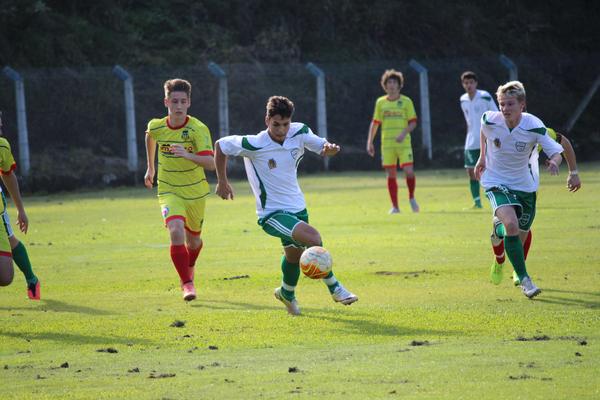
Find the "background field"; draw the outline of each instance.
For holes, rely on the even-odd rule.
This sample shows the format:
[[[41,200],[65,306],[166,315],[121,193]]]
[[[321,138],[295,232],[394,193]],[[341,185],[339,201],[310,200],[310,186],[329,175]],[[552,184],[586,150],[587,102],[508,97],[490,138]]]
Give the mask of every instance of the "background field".
[[[507,279],[496,287],[487,282],[491,261],[489,204],[481,211],[463,211],[470,203],[464,170],[418,171],[417,193],[423,212],[410,214],[401,183],[402,214],[390,216],[383,173],[336,173],[301,177],[312,220],[334,257],[334,270],[339,279],[361,299],[349,308],[333,303],[324,285],[302,277],[297,293],[304,315],[292,319],[271,294],[280,281],[278,241],[265,235],[256,224],[253,198],[245,181],[236,182],[237,198],[232,202],[209,199],[204,234],[205,244],[197,273],[199,300],[184,304],[168,254],[168,241],[154,195],[141,188],[26,198],[32,230],[23,238],[43,285],[42,302],[27,301],[23,276],[17,271],[12,286],[0,289],[0,395],[1,399],[88,398],[283,398],[556,399],[591,399],[600,397],[600,254],[600,164],[581,164],[583,189],[574,195],[565,189],[565,177],[543,176],[528,269],[544,293],[530,302]],[[171,327],[174,321],[185,321],[184,327]]]

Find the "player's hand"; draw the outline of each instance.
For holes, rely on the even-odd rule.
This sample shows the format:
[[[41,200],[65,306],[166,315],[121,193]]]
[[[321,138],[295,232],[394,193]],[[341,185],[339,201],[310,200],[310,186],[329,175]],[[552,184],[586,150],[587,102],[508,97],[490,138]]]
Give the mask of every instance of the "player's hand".
[[[569,174],[567,181],[567,186],[570,192],[574,192],[578,191],[581,187],[581,182],[579,177],[577,173],[573,175]]]
[[[149,189],[152,189],[154,180],[155,173],[154,169],[148,168],[144,177],[144,182],[145,186]]]
[[[322,156],[333,156],[338,153],[341,149],[339,145],[334,144],[327,142],[324,145],[322,150],[320,154]]]
[[[18,212],[17,220],[17,224],[21,232],[25,233],[26,234],[28,230],[28,218],[25,212],[23,211],[19,211],[21,212]]]
[[[375,153],[375,151],[373,143],[369,142],[370,143],[367,143],[366,149],[369,156],[374,157]]]
[[[233,189],[228,182],[219,182],[216,186],[215,193],[220,197],[225,200],[231,199],[232,201],[234,198],[234,193]]]
[[[552,175],[558,175],[559,171],[559,167],[557,163],[551,159],[549,159],[545,161],[546,166],[546,170]]]
[[[402,133],[398,135],[395,140],[398,143],[402,143],[404,140],[406,136],[406,134],[402,134]]]
[[[178,144],[174,144],[172,145],[171,146],[170,151],[175,155],[179,157],[185,158],[187,159],[188,158],[190,154],[182,145]]]
[[[475,176],[477,180],[480,180],[482,175],[486,168],[485,159],[481,158],[479,158],[476,164],[475,169]]]

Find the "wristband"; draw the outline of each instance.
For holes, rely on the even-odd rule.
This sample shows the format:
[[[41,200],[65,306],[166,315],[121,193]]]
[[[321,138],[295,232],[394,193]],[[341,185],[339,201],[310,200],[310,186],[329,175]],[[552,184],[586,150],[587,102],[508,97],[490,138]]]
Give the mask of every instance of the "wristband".
[[[569,171],[569,175],[578,175],[578,171],[577,169],[573,169],[575,170]]]

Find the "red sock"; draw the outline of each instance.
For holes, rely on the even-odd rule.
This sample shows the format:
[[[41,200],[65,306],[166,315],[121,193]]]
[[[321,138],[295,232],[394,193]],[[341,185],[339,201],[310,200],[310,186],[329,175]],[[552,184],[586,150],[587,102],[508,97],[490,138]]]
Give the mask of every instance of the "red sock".
[[[501,240],[499,245],[496,246],[492,245],[494,254],[496,258],[496,262],[500,264],[504,263],[505,259],[504,242],[505,241]]]
[[[189,269],[189,256],[187,251],[185,245],[171,245],[170,250],[171,258],[176,269],[180,277],[181,282],[184,283],[189,282],[191,279]]]
[[[194,267],[196,261],[203,246],[202,242],[199,247],[195,249],[190,248],[186,247],[189,257],[189,267]]]
[[[414,176],[410,178],[408,177],[406,177],[406,183],[408,188],[409,194],[409,199],[410,199],[414,198],[414,194],[416,183],[416,177]]]
[[[532,231],[530,230],[529,229],[528,234],[523,245],[524,257],[526,260],[531,245],[532,237]]]
[[[389,194],[392,202],[393,207],[398,208],[397,190],[398,190],[396,178],[394,177],[395,178],[388,177],[387,182]]]

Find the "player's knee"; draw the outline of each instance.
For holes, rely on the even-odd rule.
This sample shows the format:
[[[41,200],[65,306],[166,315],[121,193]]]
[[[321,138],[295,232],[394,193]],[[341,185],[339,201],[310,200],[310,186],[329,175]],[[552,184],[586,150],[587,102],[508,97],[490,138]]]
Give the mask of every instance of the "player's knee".
[[[10,269],[6,268],[2,268],[2,270],[0,270],[0,286],[7,286],[11,284],[13,280],[14,274],[14,272],[11,267]]]
[[[322,242],[320,234],[317,231],[313,231],[307,238],[306,243],[308,247],[315,246],[321,246]]]
[[[512,220],[504,222],[504,224],[506,231],[507,236],[514,236],[518,234],[519,234],[519,228],[518,221],[514,220]]]

